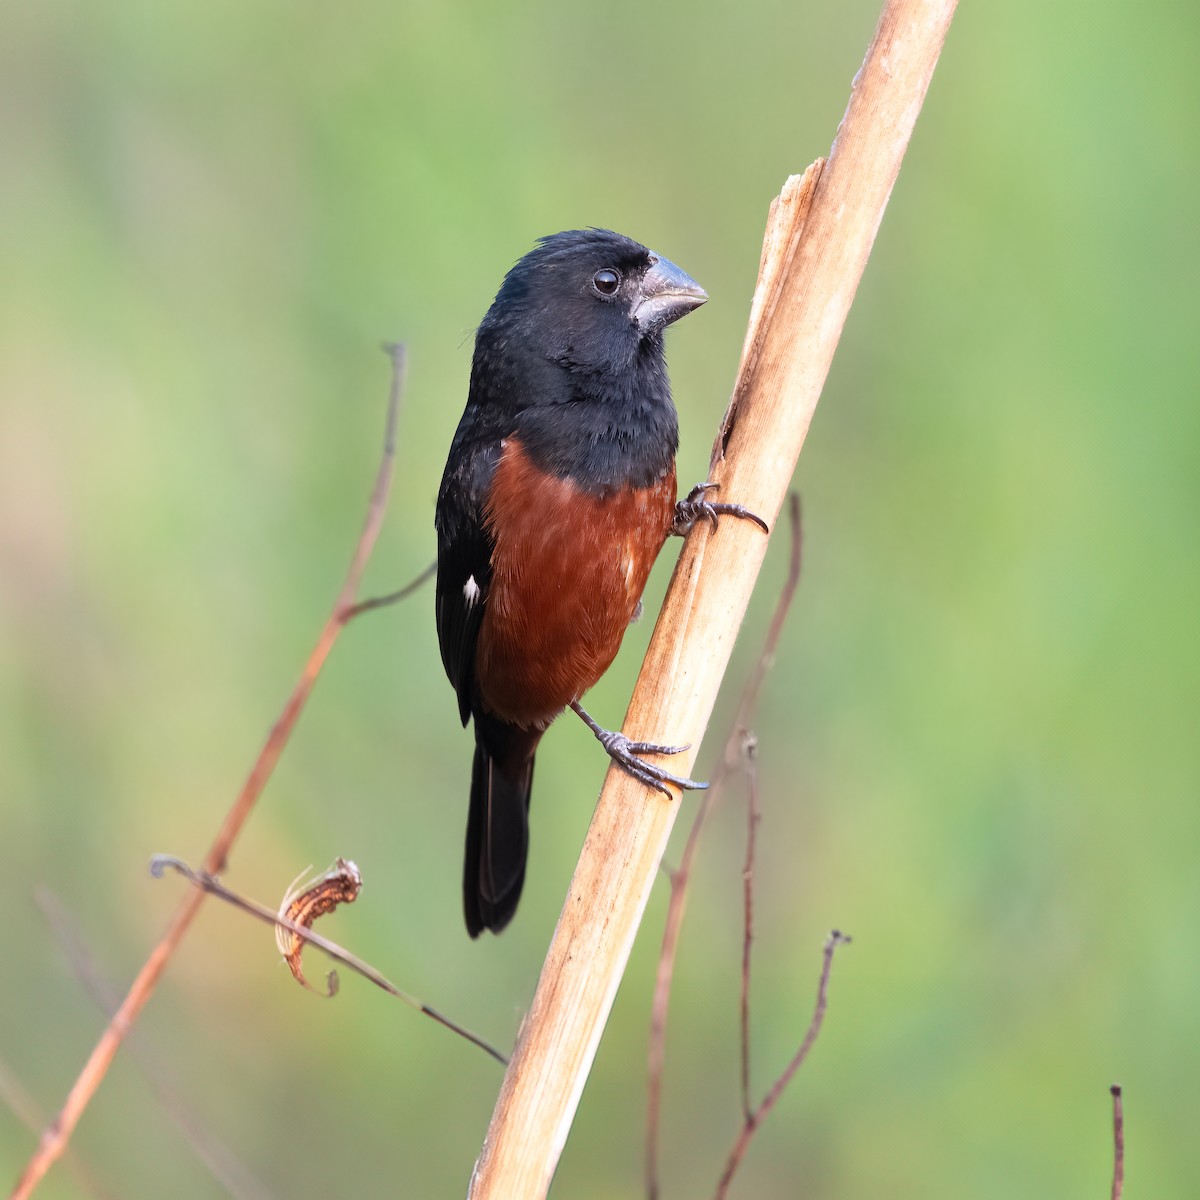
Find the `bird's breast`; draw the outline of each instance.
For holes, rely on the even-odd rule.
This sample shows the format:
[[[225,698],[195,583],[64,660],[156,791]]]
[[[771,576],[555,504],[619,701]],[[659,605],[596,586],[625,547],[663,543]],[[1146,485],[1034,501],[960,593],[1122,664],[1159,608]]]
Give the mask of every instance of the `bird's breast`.
[[[486,500],[485,517],[493,542],[492,571],[476,652],[476,681],[484,708],[505,720],[526,727],[543,726],[596,682],[611,663],[675,517],[676,481],[673,462],[659,479],[645,487],[618,487],[595,493],[536,467],[517,438],[506,439]]]

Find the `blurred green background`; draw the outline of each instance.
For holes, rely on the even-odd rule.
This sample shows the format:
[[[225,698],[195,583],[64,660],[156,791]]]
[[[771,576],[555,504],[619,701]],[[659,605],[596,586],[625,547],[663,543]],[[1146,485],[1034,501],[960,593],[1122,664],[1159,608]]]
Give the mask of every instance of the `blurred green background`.
[[[282,3],[41,1],[0,15],[0,906],[4,913],[0,1062],[43,1111],[55,1110],[103,1024],[32,899],[44,887],[64,904],[103,972],[125,985],[178,902],[182,884],[146,876],[153,851],[199,859],[306,657],[343,573],[376,465],[388,372],[380,340],[405,339],[412,360],[392,504],[365,592],[398,587],[432,558],[435,487],[465,395],[472,331],[506,269],[540,234],[589,223],[619,228],[671,257],[709,288],[711,304],[671,332],[668,351],[683,423],[680,480],[700,480],[737,363],[769,197],[830,144],[878,12],[875,0],[843,4]],[[1200,833],[1198,728],[1197,79],[1200,9],[1179,3],[1048,5],[1022,0],[959,12],[797,473],[807,521],[804,580],[758,720],[765,811],[758,868],[754,1075],[761,1090],[790,1055],[808,1018],[825,931],[846,928],[823,1039],[745,1161],[737,1197],[1094,1197],[1108,1192],[1110,1081],[1128,1088],[1129,1198],[1193,1195],[1200,1173]],[[527,1004],[605,765],[580,722],[562,721],[539,755],[530,876],[518,919],[500,940],[467,941],[458,890],[470,747],[439,664],[429,591],[347,630],[233,859],[228,882],[272,904],[302,866],[353,856],[367,879],[361,900],[323,927],[424,999],[507,1045]],[[351,976],[329,1004],[295,988],[264,929],[211,904],[137,1028],[136,1041],[210,1138],[279,1197],[463,1195],[501,1075],[494,1063]],[[664,1197],[708,1195],[735,1131],[743,812],[732,802],[715,819],[695,879],[671,1019],[664,1133]],[[640,1194],[646,1029],[664,902],[657,891],[562,1160],[554,1195],[599,1200]],[[107,1195],[223,1195],[134,1063],[123,1052],[73,1142]],[[697,770],[708,771],[783,576],[786,545],[777,538]],[[591,701],[601,720],[619,722],[652,622],[642,622]],[[0,1105],[0,1184],[15,1178],[34,1138]],[[88,1194],[60,1167],[39,1195]],[[675,556],[666,553],[647,595],[653,612]]]

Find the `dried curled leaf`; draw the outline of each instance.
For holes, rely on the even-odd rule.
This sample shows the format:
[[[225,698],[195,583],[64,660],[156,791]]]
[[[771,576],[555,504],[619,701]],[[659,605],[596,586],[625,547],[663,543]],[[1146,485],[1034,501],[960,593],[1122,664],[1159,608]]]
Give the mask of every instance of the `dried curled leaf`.
[[[305,880],[306,872],[302,872],[286,891],[278,915],[306,929],[311,929],[317,919],[333,911],[340,905],[354,902],[363,886],[361,874],[355,862],[339,857],[328,871],[316,878]],[[303,937],[281,925],[276,927],[276,943],[296,980],[311,990],[316,991],[305,977],[302,969]],[[335,995],[338,987],[337,973],[331,971],[327,977],[326,996]]]

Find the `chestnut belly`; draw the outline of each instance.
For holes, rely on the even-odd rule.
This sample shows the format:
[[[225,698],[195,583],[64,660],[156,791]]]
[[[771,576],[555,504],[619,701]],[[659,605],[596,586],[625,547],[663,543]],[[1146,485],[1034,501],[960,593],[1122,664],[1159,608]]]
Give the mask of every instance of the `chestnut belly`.
[[[515,438],[507,440],[488,495],[486,519],[494,541],[491,578],[476,648],[476,680],[485,709],[508,722],[529,728],[543,728],[570,702],[577,699],[598,680],[614,659],[655,560],[672,526],[677,492],[674,468],[649,487],[591,495],[568,480],[544,474],[534,467]]]

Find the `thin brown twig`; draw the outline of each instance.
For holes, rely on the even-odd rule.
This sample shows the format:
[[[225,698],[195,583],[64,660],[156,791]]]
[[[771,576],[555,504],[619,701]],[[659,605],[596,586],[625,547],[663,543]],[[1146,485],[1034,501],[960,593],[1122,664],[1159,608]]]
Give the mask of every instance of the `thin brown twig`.
[[[294,688],[204,859],[204,871],[219,875],[240,832],[269,779],[303,709],[328,654],[349,616],[362,576],[382,525],[393,472],[396,430],[405,372],[404,346],[392,343],[385,347],[393,364],[382,454],[364,523],[345,577],[330,614]],[[103,1079],[125,1037],[155,987],[203,903],[205,893],[195,888],[181,902],[159,942],[153,949],[72,1086],[59,1113],[44,1130],[39,1143],[12,1192],[9,1200],[26,1200],[67,1145],[75,1127]]]
[[[397,603],[415,592],[436,573],[437,563],[435,559],[420,574],[399,590],[381,596],[368,599],[352,605],[343,611],[342,616],[343,624],[364,613]]]
[[[37,1104],[26,1090],[10,1066],[0,1057],[0,1101],[6,1105],[19,1122],[36,1135],[46,1122]],[[114,1200],[113,1194],[97,1182],[90,1167],[84,1164],[77,1150],[68,1150],[64,1157],[64,1163],[82,1194],[100,1200]]]
[[[335,942],[317,933],[311,928],[230,889],[208,871],[194,871],[183,860],[160,853],[152,858],[149,871],[156,878],[161,878],[168,868],[185,877],[195,888],[219,898],[246,913],[277,928],[282,928],[317,948],[409,1006],[424,1014],[479,1048],[504,1066],[509,1060],[482,1038],[458,1024],[424,1002],[396,986],[376,969]]]
[[[730,1154],[714,1195],[714,1200],[724,1200],[728,1193],[728,1189],[756,1131],[773,1109],[791,1080],[807,1058],[821,1030],[827,1007],[828,989],[834,953],[838,945],[851,942],[850,937],[834,929],[826,940],[823,953],[823,962],[814,1010],[809,1026],[798,1050],[764,1098],[744,1122]]]
[[[1125,1151],[1123,1100],[1123,1088],[1115,1083],[1110,1089],[1112,1100],[1112,1111],[1114,1146],[1114,1160],[1111,1196],[1112,1200],[1121,1200],[1124,1182]]]
[[[759,658],[743,690],[722,754],[698,808],[678,866],[670,875],[670,894],[653,998],[648,1055],[648,1091],[646,1173],[647,1195],[653,1200],[659,1196],[658,1149],[666,1029],[675,960],[685,911],[692,866],[706,819],[721,798],[725,784],[733,771],[744,768],[746,737],[754,718],[764,680],[773,663],[781,633],[799,582],[802,554],[802,526],[799,496],[793,491],[788,498],[790,541],[789,568]]]
[[[195,1155],[215,1180],[233,1200],[272,1200],[272,1195],[243,1162],[209,1130],[185,1102],[163,1066],[136,1037],[128,1042],[128,1050],[163,1110],[168,1114]],[[109,1019],[118,1007],[119,997],[95,963],[89,949],[60,901],[47,889],[38,887],[35,900],[59,944],[77,980],[83,989]]]
[[[751,1119],[750,1089],[750,1000],[751,952],[753,937],[753,889],[757,826],[761,817],[758,792],[758,774],[756,756],[756,740],[749,733],[746,738],[744,771],[747,791],[747,838],[743,877],[744,926],[740,1000],[741,1066],[741,1096],[744,1121]]]

